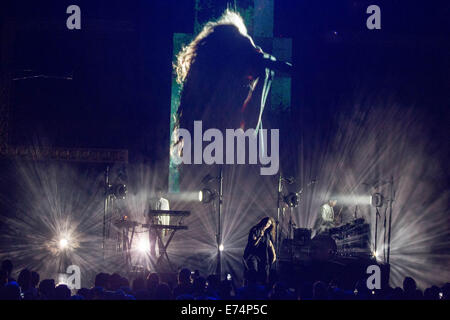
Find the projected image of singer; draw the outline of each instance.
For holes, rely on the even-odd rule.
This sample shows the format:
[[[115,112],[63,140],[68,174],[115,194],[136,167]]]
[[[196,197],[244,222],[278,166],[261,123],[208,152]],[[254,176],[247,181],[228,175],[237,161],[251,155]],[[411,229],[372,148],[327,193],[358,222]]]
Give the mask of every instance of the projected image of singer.
[[[266,68],[289,72],[291,66],[287,63],[280,62],[257,47],[252,39],[247,33],[247,29],[241,16],[235,12],[228,10],[216,21],[208,22],[190,44],[184,47],[178,55],[174,66],[178,81],[182,86],[181,95],[174,128],[184,128],[191,132],[195,120],[202,120],[203,129],[214,128],[221,129],[256,128],[259,121],[260,105],[261,99],[252,99],[256,86],[260,88],[259,94],[265,91],[261,88],[266,85]],[[173,144],[179,142],[175,140]]]
[[[251,228],[248,237],[248,242],[243,254],[244,264],[246,274],[251,271],[255,271],[258,273],[259,279],[262,283],[266,283],[268,278],[271,265],[276,261],[276,254],[273,242],[275,235],[276,224],[274,219],[270,217],[264,217],[258,224]]]

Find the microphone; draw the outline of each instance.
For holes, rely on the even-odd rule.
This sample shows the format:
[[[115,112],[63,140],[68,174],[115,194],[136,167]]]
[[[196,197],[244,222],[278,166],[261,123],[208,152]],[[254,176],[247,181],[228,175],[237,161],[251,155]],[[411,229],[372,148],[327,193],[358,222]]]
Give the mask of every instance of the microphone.
[[[264,67],[270,69],[274,71],[278,71],[286,73],[291,74],[293,70],[293,67],[291,63],[283,61],[278,60],[273,56],[269,54],[265,53],[263,55],[263,62],[262,62]]]

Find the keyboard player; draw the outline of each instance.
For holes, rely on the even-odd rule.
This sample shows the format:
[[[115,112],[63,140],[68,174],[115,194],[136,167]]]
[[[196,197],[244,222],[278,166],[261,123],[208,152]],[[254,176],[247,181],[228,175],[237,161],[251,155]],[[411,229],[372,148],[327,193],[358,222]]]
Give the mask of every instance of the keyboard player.
[[[156,191],[156,197],[151,200],[150,207],[151,210],[162,210],[169,211],[170,209],[169,201],[164,197],[163,189],[159,188]],[[158,233],[162,233],[160,235],[161,239],[166,232],[166,230],[156,229],[150,229],[149,231],[150,253],[153,258],[157,257],[156,256],[156,243],[158,240]],[[153,221],[150,221],[151,224],[155,224],[170,225],[170,217],[168,214],[167,216],[153,217]],[[158,249],[159,251],[162,245],[160,242],[158,245]]]

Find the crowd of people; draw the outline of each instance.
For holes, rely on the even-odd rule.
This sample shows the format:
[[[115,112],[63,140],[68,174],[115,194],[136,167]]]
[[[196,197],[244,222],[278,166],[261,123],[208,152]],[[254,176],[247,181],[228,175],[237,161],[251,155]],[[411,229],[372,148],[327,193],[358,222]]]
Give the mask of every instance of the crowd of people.
[[[92,287],[72,290],[65,284],[56,284],[54,279],[45,279],[41,281],[38,272],[24,269],[19,272],[17,279],[13,278],[13,265],[11,260],[3,260],[1,268],[0,300],[380,300],[450,300],[450,282],[441,287],[433,286],[422,292],[417,286],[415,280],[410,277],[404,279],[403,288],[388,288],[372,291],[368,289],[364,280],[357,282],[353,291],[341,289],[336,281],[328,283],[320,281],[303,283],[294,289],[279,281],[272,279],[266,284],[261,283],[257,274],[251,271],[247,275],[243,285],[238,287],[229,279],[221,281],[215,274],[204,277],[197,271],[193,272],[187,268],[180,269],[176,282],[163,282],[159,274],[151,272],[146,278],[139,276],[131,281],[117,273],[110,274],[104,273],[97,274]]]

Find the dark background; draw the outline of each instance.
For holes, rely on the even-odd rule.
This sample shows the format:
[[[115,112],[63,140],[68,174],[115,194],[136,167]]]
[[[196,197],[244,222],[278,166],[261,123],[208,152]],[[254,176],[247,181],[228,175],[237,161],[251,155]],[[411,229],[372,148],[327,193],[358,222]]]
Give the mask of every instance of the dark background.
[[[74,1],[2,1],[0,7],[0,73],[2,77],[2,89],[9,87],[7,98],[2,94],[2,120],[8,119],[8,145],[30,145],[41,144],[57,147],[111,148],[129,150],[129,164],[147,164],[158,168],[159,181],[167,182],[169,155],[169,125],[172,64],[172,36],[174,32],[193,33],[194,0],[114,1]],[[392,105],[414,115],[426,129],[420,139],[426,142],[427,153],[442,166],[441,175],[433,177],[434,193],[439,194],[449,189],[448,138],[450,95],[450,4],[446,1],[392,1],[275,0],[275,37],[289,37],[293,39],[292,105],[288,114],[279,114],[282,152],[281,165],[284,171],[297,175],[297,149],[301,138],[304,158],[313,163],[318,141],[326,143],[335,136],[340,124],[337,120],[351,114],[356,100],[364,107],[376,102],[381,105],[380,112],[388,114]],[[381,7],[382,29],[371,31],[366,28],[366,7],[374,3]],[[82,30],[67,30],[66,25],[66,8],[74,3],[81,7]],[[14,159],[6,156],[2,160],[2,199],[14,197],[15,189],[8,186],[14,177],[5,178]],[[14,217],[14,206],[5,206],[2,200],[2,212]],[[441,251],[448,252],[448,245],[441,241]],[[403,118],[398,118],[398,127],[404,126]],[[441,238],[447,241],[448,232]],[[217,1],[221,6],[227,1]]]
[[[194,1],[170,1],[2,1],[1,17],[2,39],[1,72],[15,79],[43,74],[50,77],[12,81],[10,94],[9,143],[13,145],[31,144],[37,136],[44,137],[51,146],[90,147],[129,149],[130,161],[143,158],[154,162],[167,161],[169,134],[169,116],[172,46],[172,32],[193,32]],[[445,143],[446,130],[449,83],[449,5],[444,1],[377,1],[382,10],[382,30],[369,31],[364,25],[368,15],[364,13],[371,1],[275,1],[275,37],[293,37],[293,60],[295,68],[292,91],[292,125],[308,131],[307,126],[322,125],[332,128],[334,115],[347,110],[335,110],[336,101],[350,100],[363,87],[374,94],[387,96],[408,108],[425,105],[424,120],[434,126],[433,138]],[[64,12],[69,4],[80,5],[82,13],[82,30],[69,30],[64,26],[68,15]],[[72,75],[73,80],[58,79]]]

